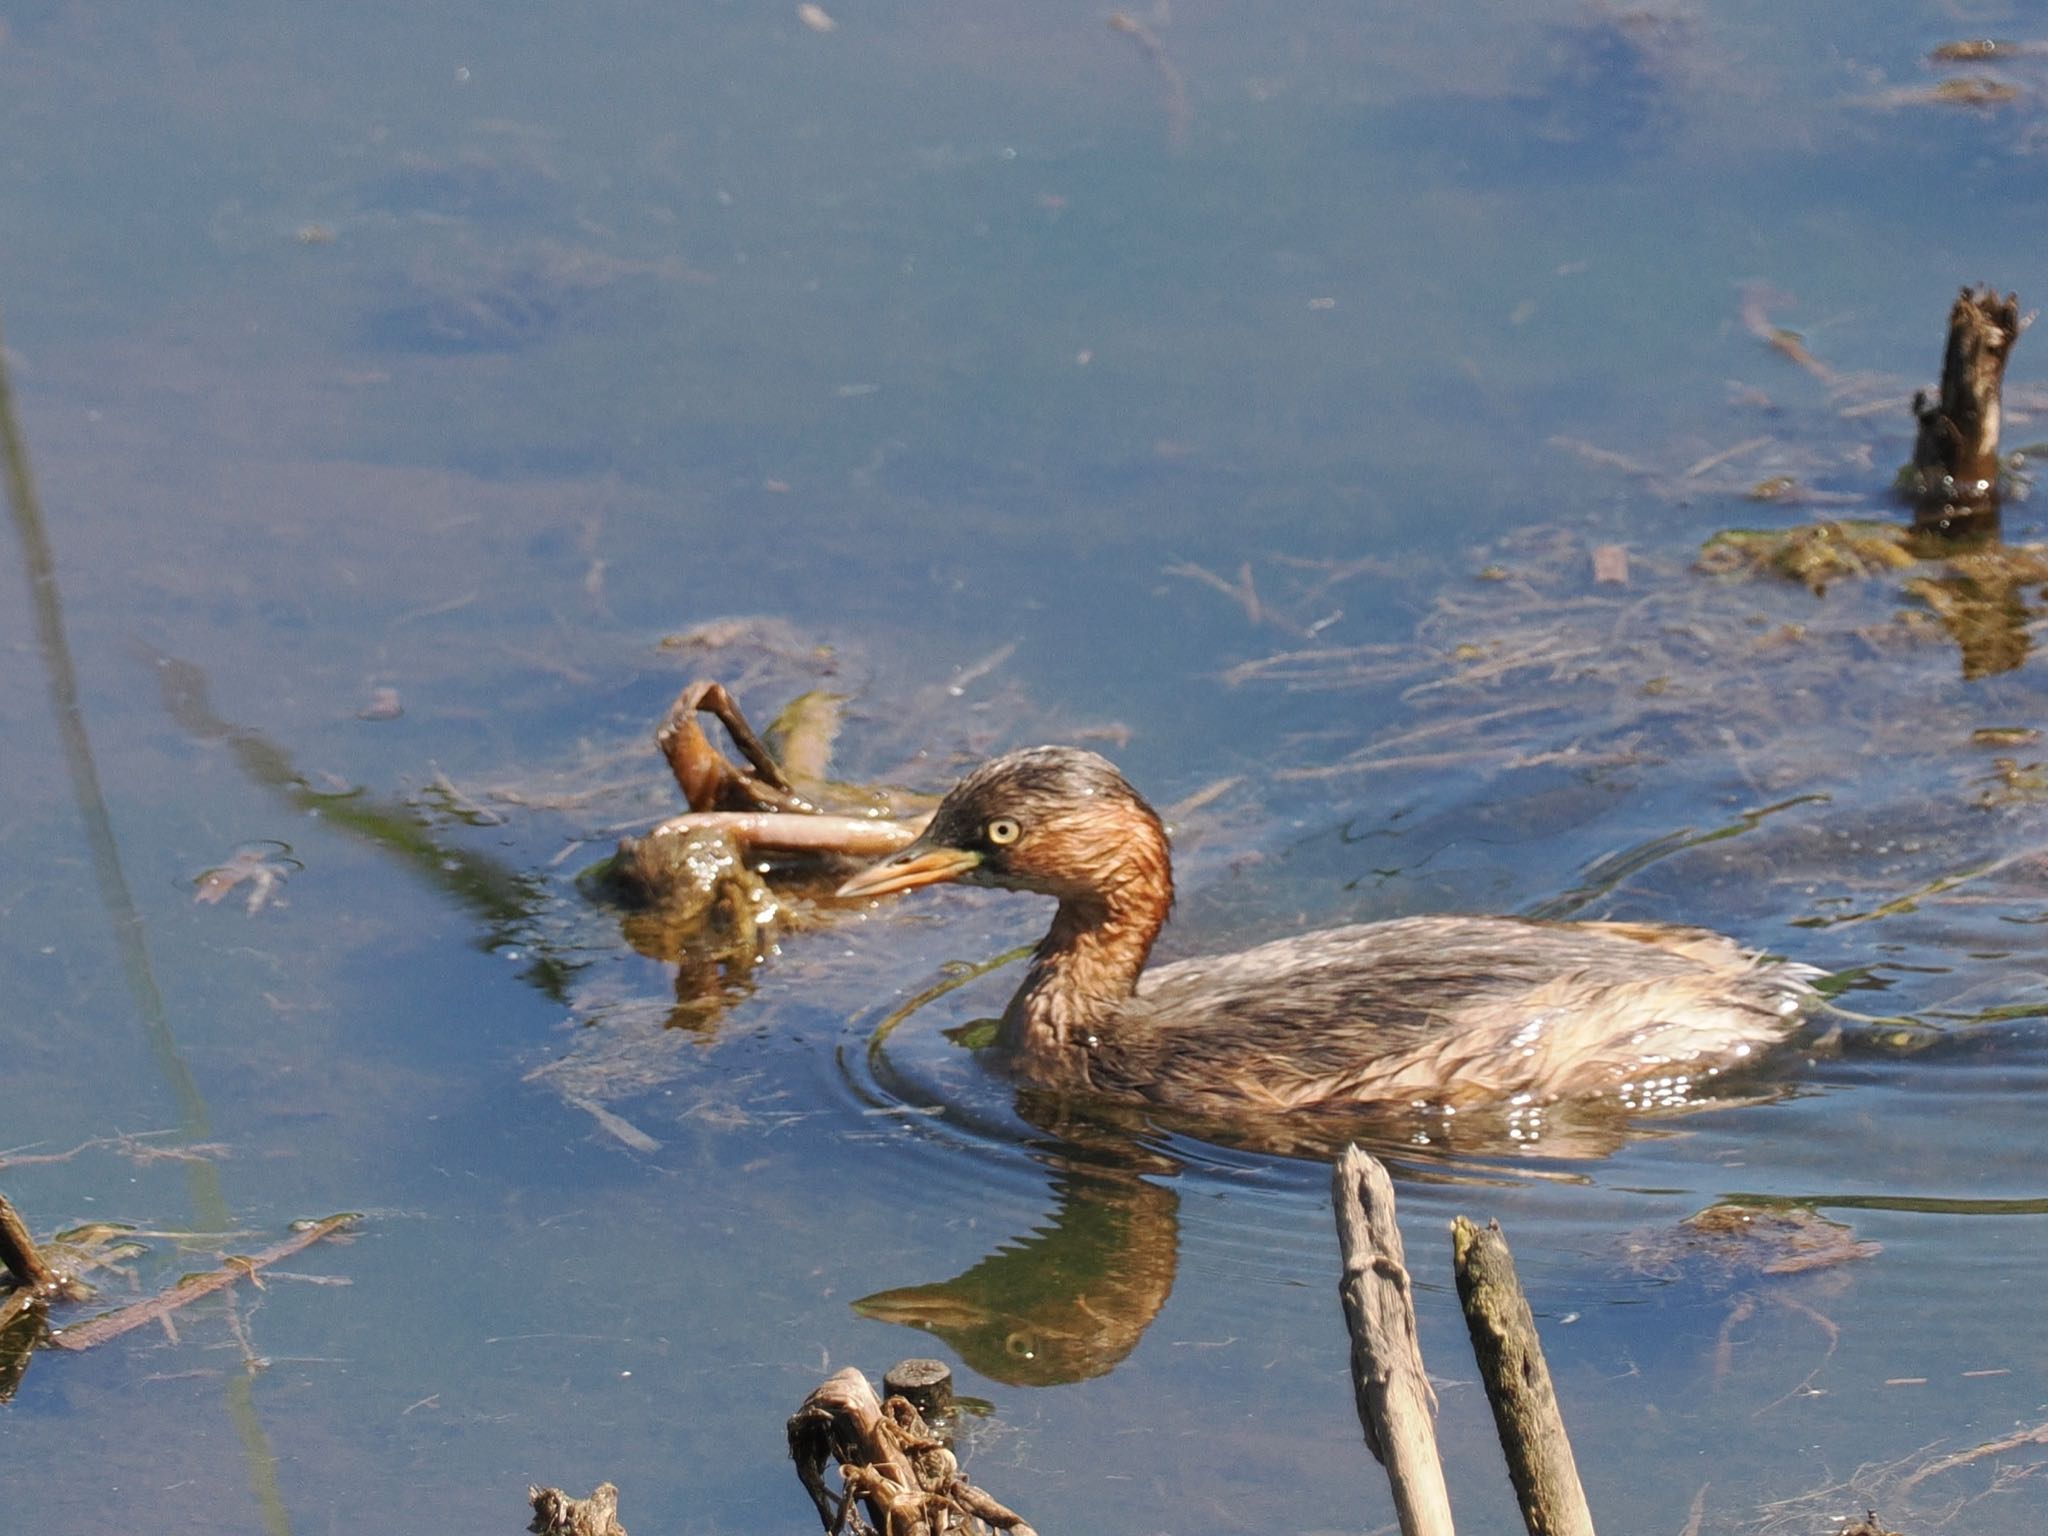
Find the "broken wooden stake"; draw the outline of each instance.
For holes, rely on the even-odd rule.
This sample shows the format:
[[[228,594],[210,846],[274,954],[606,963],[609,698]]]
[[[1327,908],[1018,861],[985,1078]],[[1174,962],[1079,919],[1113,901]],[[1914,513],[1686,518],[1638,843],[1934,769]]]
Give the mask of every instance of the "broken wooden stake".
[[[884,1375],[884,1390],[889,1396],[905,1398],[928,1424],[936,1424],[951,1414],[953,1403],[953,1383],[951,1369],[941,1361],[929,1358],[912,1358],[899,1362]]]
[[[1529,1536],[1594,1536],[1594,1529],[1529,1305],[1519,1283],[1510,1251],[1496,1222],[1482,1229],[1461,1215],[1453,1223],[1453,1254],[1457,1287],[1479,1368]]]
[[[1403,1536],[1454,1536],[1451,1512],[1434,1433],[1435,1398],[1423,1368],[1403,1244],[1395,1219],[1392,1187],[1383,1165],[1353,1144],[1338,1159],[1333,1170],[1333,1201],[1343,1259],[1340,1290],[1350,1336],[1354,1395],[1367,1446],[1386,1469]]]
[[[2000,297],[1989,287],[1977,290],[1963,289],[1951,309],[1938,399],[1930,400],[1925,391],[1915,393],[1912,410],[1919,424],[1913,460],[1917,500],[1916,523],[1946,531],[1997,514],[2002,381],[2010,351],[2032,316],[2022,318],[2015,293]]]

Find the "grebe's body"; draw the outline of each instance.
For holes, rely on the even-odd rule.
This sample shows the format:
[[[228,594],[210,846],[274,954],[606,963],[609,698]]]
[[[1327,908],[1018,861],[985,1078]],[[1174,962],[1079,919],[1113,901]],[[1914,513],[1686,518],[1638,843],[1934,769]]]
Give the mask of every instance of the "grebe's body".
[[[1411,1103],[1541,1102],[1606,1093],[1654,1078],[1700,1080],[1741,1064],[1788,1035],[1812,993],[1812,968],[1764,959],[1707,930],[1637,923],[1547,923],[1503,917],[1429,916],[1325,930],[1235,953],[1144,968],[1174,898],[1166,835],[1157,814],[1105,759],[1085,751],[1041,746],[991,760],[949,793],[916,843],[847,882],[842,895],[876,895],[948,880],[1039,892],[1059,899],[1054,920],[1005,1016],[1005,1037],[1018,1075],[1044,1087],[1095,1092],[1208,1115]]]

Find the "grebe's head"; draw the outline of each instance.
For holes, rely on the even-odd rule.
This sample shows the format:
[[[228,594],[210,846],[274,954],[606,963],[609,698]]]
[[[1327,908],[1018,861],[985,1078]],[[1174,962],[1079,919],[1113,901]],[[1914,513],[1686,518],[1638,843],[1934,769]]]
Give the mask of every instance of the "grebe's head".
[[[1162,886],[1161,908],[1172,899],[1164,830],[1156,812],[1103,756],[1075,748],[1044,746],[1012,752],[983,764],[946,795],[923,834],[901,852],[851,878],[838,892],[843,898],[879,895],[946,881],[1040,892],[1069,900],[1109,899],[1139,880]]]

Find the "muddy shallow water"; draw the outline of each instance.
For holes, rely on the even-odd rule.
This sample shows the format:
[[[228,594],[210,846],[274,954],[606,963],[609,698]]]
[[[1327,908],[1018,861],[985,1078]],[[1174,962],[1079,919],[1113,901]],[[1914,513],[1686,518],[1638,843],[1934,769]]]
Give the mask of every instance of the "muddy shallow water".
[[[758,965],[682,967],[639,953],[574,878],[617,836],[675,808],[649,733],[684,681],[716,673],[762,718],[805,687],[848,696],[835,773],[935,790],[968,758],[1035,739],[1096,744],[1163,805],[1234,780],[1180,820],[1174,955],[1409,911],[1479,910],[1696,921],[1846,976],[1833,1014],[1729,1102],[1684,1117],[1553,1116],[1531,1140],[1411,1118],[1370,1128],[1396,1167],[1456,1507],[1469,1525],[1514,1519],[1448,1282],[1448,1217],[1498,1216],[1535,1302],[1595,1513],[1611,1526],[1813,1529],[1873,1502],[1901,1529],[2004,1530],[2041,1516],[2026,1448],[1911,1481],[1925,1461],[2041,1422],[2043,1000],[2040,590],[2016,593],[1995,671],[1971,666],[1905,571],[1806,588],[1694,566],[1716,532],[1898,513],[1886,494],[1959,283],[2044,292],[2039,57],[1968,65],[2015,88],[1990,106],[1938,100],[1927,51],[1966,32],[2027,38],[2027,12],[1890,3],[1831,18],[1726,2],[1643,15],[1576,6],[1146,11],[1157,58],[1086,6],[1004,11],[904,0],[808,25],[793,8],[595,9],[155,10],[146,22],[85,3],[0,9],[0,320],[52,561],[34,599],[17,519],[0,613],[0,1185],[39,1231],[116,1220],[148,1233],[110,1299],[268,1245],[297,1218],[364,1212],[357,1240],[302,1253],[261,1289],[81,1355],[37,1354],[0,1415],[8,1530],[339,1531],[392,1507],[453,1532],[519,1529],[526,1483],[619,1483],[634,1531],[807,1528],[781,1421],[825,1371],[936,1350],[981,1399],[968,1470],[1042,1528],[1376,1530],[1392,1518],[1351,1414],[1324,1168],[1142,1120],[1063,1118],[1018,1096],[972,1047],[1015,968],[902,1004],[1039,933],[1032,898],[955,890],[792,929]],[[1881,1251],[1787,1275],[1693,1258],[1676,1224],[1728,1196],[1818,1212]],[[2008,445],[2048,438],[2033,337],[2012,362]],[[1595,580],[1605,546],[1627,549],[1626,582]],[[2044,537],[2026,498],[2006,536]]]

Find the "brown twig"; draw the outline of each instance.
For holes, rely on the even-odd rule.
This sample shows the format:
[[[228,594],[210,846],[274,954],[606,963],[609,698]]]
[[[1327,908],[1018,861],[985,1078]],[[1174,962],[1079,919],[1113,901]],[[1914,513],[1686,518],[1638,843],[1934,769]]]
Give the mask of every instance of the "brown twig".
[[[1554,435],[1548,439],[1548,446],[1573,454],[1588,464],[1646,477],[1656,474],[1654,470],[1640,461],[1615,451],[1603,448],[1579,438],[1563,435]]]
[[[312,1223],[285,1240],[254,1255],[226,1258],[220,1268],[187,1278],[155,1296],[51,1334],[50,1344],[73,1352],[88,1349],[154,1321],[166,1319],[177,1310],[246,1278],[253,1282],[261,1269],[294,1255],[352,1225],[359,1218],[347,1213]]]
[[[1225,686],[1234,687],[1252,681],[1275,680],[1291,686],[1329,687],[1335,682],[1364,683],[1411,677],[1427,669],[1430,662],[1411,645],[1380,643],[1356,646],[1311,648],[1282,652],[1236,664],[1220,674]]]
[[[1731,1303],[1717,1330],[1714,1358],[1714,1377],[1717,1383],[1727,1377],[1734,1369],[1734,1330],[1751,1319],[1757,1311],[1757,1301],[1753,1294],[1745,1293]]]
[[[148,1138],[179,1135],[175,1130],[160,1131],[91,1138],[62,1153],[11,1152],[0,1155],[0,1169],[67,1162],[88,1150],[109,1147],[139,1166],[162,1161],[198,1162],[226,1156],[229,1148],[223,1143],[189,1143],[177,1146],[158,1146],[150,1144]]]
[[[1711,1484],[1704,1481],[1696,1491],[1689,1507],[1687,1522],[1681,1531],[1680,1536],[1699,1536],[1703,1521],[1706,1496]]]
[[[1807,348],[1800,333],[1775,325],[1770,316],[1770,308],[1787,301],[1786,296],[1761,283],[1751,283],[1744,288],[1741,305],[1743,323],[1749,332],[1825,383],[1833,386],[1841,377],[1835,370],[1815,357]]]
[[[1111,29],[1131,37],[1150,62],[1162,81],[1165,92],[1169,147],[1177,152],[1184,146],[1193,115],[1184,76],[1168,56],[1158,35],[1126,12],[1113,12],[1107,21]]]
[[[1786,1402],[1814,1392],[1813,1383],[1835,1354],[1840,1341],[1840,1327],[1823,1313],[1794,1297],[1772,1293],[1768,1298],[1778,1305],[1812,1322],[1825,1336],[1827,1344],[1820,1360],[1795,1384],[1777,1397],[1756,1410],[1751,1417],[1759,1417]],[[1763,1273],[1785,1273],[1767,1265]]]
[[[1918,1469],[1900,1482],[1897,1492],[1903,1496],[1926,1479],[1985,1458],[2030,1445],[2048,1445],[2048,1423],[2042,1423],[1981,1444],[1975,1447],[1939,1458]]]
[[[1285,632],[1298,637],[1306,633],[1301,627],[1269,608],[1260,598],[1250,562],[1241,562],[1236,582],[1229,581],[1203,566],[1190,562],[1180,562],[1165,567],[1164,574],[1205,584],[1238,603],[1243,610],[1248,624],[1254,627],[1269,623]]]
[[[1750,438],[1697,461],[1684,470],[1681,479],[1694,479],[1723,464],[1767,446],[1775,440],[1771,435],[1765,434]]]
[[[982,658],[958,671],[945,686],[946,693],[953,697],[963,697],[968,688],[1005,664],[1019,649],[1018,643],[1011,642],[997,648]]]

